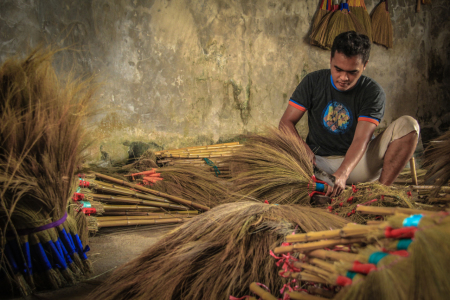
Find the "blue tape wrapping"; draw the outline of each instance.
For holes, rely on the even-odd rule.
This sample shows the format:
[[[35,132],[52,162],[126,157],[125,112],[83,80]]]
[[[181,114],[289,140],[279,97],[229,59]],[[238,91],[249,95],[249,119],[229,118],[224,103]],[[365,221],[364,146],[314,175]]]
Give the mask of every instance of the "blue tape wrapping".
[[[12,255],[14,256],[16,262],[19,269],[22,274],[28,274],[28,269],[26,261],[25,260],[24,261],[25,257],[22,252],[18,242],[16,239],[14,239],[9,241],[9,245],[10,245],[12,251]]]
[[[75,248],[72,244],[70,240],[69,235],[65,230],[66,229],[62,229],[60,232],[61,241],[63,242],[63,245],[68,252],[68,253],[71,257],[76,251]]]
[[[14,274],[16,274],[20,271],[18,266],[11,251],[10,246],[7,242],[5,245],[5,247],[4,252],[7,258],[12,269]]]
[[[77,251],[81,258],[85,260],[87,259],[87,257],[83,248],[82,242],[81,241],[78,235],[79,234],[74,234],[73,236],[73,240],[74,240]],[[88,248],[87,246],[86,248]],[[87,249],[86,251],[88,251]]]
[[[67,267],[65,260],[60,254],[52,240],[47,241],[49,242],[44,243],[44,246],[51,255],[53,264],[53,268],[66,269]]]
[[[67,233],[67,236],[71,246],[75,251],[76,253],[76,247],[73,240],[72,235],[71,233]]]
[[[403,224],[404,227],[418,227],[420,222],[423,217],[423,215],[422,214],[418,214],[416,215],[411,215],[411,216],[404,219]]]
[[[319,192],[324,192],[325,186],[323,183],[316,182],[316,188],[315,190]]]
[[[83,208],[91,208],[91,203],[88,201],[78,201],[78,204],[81,204]]]
[[[369,263],[377,265],[379,261],[388,255],[390,254],[383,252],[375,252],[371,254],[368,261]]]
[[[61,253],[62,253],[63,257],[65,257],[67,264],[72,264],[73,262],[73,260],[71,258],[64,245],[60,239],[58,238],[55,244],[59,248]]]
[[[41,265],[43,266],[46,271],[49,270],[53,269],[52,268],[50,261],[49,261],[44,249],[40,242],[36,244],[31,246],[33,252],[39,257]]]
[[[351,279],[353,279],[356,275],[358,273],[351,271],[347,271],[346,276],[347,277]]]
[[[341,3],[341,5],[340,10],[347,9],[349,11],[350,11],[348,3]]]
[[[412,242],[412,239],[400,239],[397,245],[397,250],[407,250],[409,246]]]
[[[23,252],[24,250],[24,255],[26,260],[26,264],[28,269],[29,274],[32,275],[33,273],[32,264],[30,248],[29,242],[25,242],[22,246]]]

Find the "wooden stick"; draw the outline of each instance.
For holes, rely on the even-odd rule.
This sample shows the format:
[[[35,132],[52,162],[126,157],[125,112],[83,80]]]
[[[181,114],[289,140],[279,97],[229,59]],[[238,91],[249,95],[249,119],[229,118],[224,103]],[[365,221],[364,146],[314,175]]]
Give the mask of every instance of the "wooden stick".
[[[445,196],[447,197],[435,198],[428,198],[428,202],[432,203],[441,202],[450,202],[450,196]]]
[[[313,286],[309,286],[308,288],[308,292],[314,295],[319,295],[329,299],[333,298],[335,294],[332,290],[325,290],[321,288]],[[317,298],[316,296],[316,299],[324,299],[322,298]]]
[[[101,221],[103,222],[108,221],[129,220],[141,220],[162,219],[183,218],[192,218],[193,216],[184,215],[180,214],[165,214],[163,215],[158,215],[138,216],[108,216],[96,217],[97,221]]]
[[[319,297],[318,297],[302,292],[287,291],[286,294],[288,294],[290,298],[290,299],[297,300],[322,300],[325,298]]]
[[[254,293],[259,296],[264,300],[277,300],[277,298],[272,295],[268,292],[259,286],[258,287],[257,283],[254,282],[250,284],[250,290]]]
[[[312,264],[316,265],[325,270],[326,270],[331,273],[334,273],[335,271],[334,265],[323,260],[316,258],[310,258],[309,261]]]
[[[346,261],[351,262],[358,260],[359,255],[357,254],[342,252],[331,251],[320,249],[316,250],[315,250],[308,253],[308,256],[318,258],[325,260],[328,259],[336,261],[342,260]]]
[[[121,211],[119,212],[126,211],[160,211],[162,210],[158,207],[143,206],[135,205],[112,205],[104,204],[103,207],[105,211],[106,212]]]
[[[150,212],[130,211],[111,211],[101,214],[104,216],[152,216],[169,215],[173,214],[189,216],[193,216],[198,215],[198,211],[171,211],[167,213],[165,212]]]
[[[286,236],[286,241],[290,243],[299,242],[308,242],[326,239],[333,239],[342,237],[345,238],[362,235],[362,234],[366,234],[373,230],[378,229],[378,226],[373,226],[361,225],[350,225],[341,229],[324,231],[312,232],[301,234],[290,235]]]
[[[417,214],[434,215],[439,213],[440,212],[423,210],[405,208],[393,207],[382,207],[362,206],[358,206],[355,211],[362,213],[362,214],[383,215],[393,215],[397,213],[404,214]]]
[[[413,156],[410,160],[410,167],[412,179],[412,181],[414,185],[418,185],[417,172],[416,173],[415,159]]]
[[[118,189],[114,187],[110,187],[101,185],[97,185],[94,189],[99,192],[106,193],[106,194],[123,195],[137,197],[135,198],[141,199],[155,201],[167,203],[173,203],[165,199],[151,195],[147,195],[139,193],[136,192],[131,190],[122,188]],[[99,197],[98,194],[95,196]]]
[[[321,268],[310,265],[306,263],[298,262],[294,262],[293,265],[298,268],[302,268],[302,269],[311,271],[319,275],[326,276],[324,277],[328,277],[330,276],[330,272]],[[335,273],[334,271],[331,273]]]
[[[183,150],[196,149],[204,149],[213,148],[230,146],[235,145],[239,145],[239,142],[231,142],[229,143],[217,144],[205,146],[196,146],[181,148],[177,149],[173,149],[165,150],[154,152],[155,155],[159,155],[161,153],[165,151]]]
[[[141,186],[108,176],[99,173],[95,173],[96,177],[97,177],[122,185],[127,186],[140,191],[158,196],[171,200],[180,204],[189,206],[206,211],[210,210],[210,208],[206,206],[199,204],[174,196],[170,195],[157,191],[152,190]]]
[[[161,207],[175,209],[184,210],[188,210],[188,208],[186,207],[170,203],[171,202],[167,203],[162,202],[154,201],[143,200],[135,198],[119,197],[97,194],[91,194],[94,200],[110,203],[119,203],[134,204],[138,204],[146,206]]]
[[[351,244],[363,241],[367,238],[365,237],[358,237],[356,238],[346,239],[344,238],[332,240],[319,241],[315,242],[300,244],[298,244],[294,245],[294,251],[297,252],[304,252],[313,250],[318,249],[332,247],[338,245],[347,244]]]
[[[415,190],[432,190],[437,189],[439,188],[438,186],[426,185],[412,185],[411,188]],[[444,186],[440,187],[440,192],[441,191],[446,193],[450,192],[450,187],[448,186]]]
[[[308,281],[326,284],[330,283],[328,281],[318,276],[317,276],[303,272],[286,272],[285,271],[284,276],[300,280],[304,281]]]
[[[195,154],[189,155],[191,154],[161,154],[161,157],[165,157],[184,158],[209,158],[226,157],[230,157],[232,156],[232,152],[219,152],[215,154],[201,154],[199,155]]]
[[[169,219],[161,219],[139,220],[129,220],[107,221],[97,221],[98,228],[109,227],[129,226],[144,225],[162,224],[179,223],[183,222],[188,221],[188,219],[176,218],[173,218]]]

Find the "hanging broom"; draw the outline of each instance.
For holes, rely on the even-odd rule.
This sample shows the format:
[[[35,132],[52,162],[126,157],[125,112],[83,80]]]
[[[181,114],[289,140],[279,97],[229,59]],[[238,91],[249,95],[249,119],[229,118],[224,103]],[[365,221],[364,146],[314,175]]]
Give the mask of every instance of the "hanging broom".
[[[367,33],[362,25],[349,9],[348,3],[344,2],[340,4],[340,8],[332,15],[328,24],[324,41],[324,47],[331,50],[335,37],[344,32],[352,31],[356,31],[358,33],[367,35]]]
[[[314,16],[312,21],[311,32],[314,32],[317,27],[321,21],[324,16],[331,10],[332,6],[331,3],[333,2],[330,0],[321,0],[321,1],[315,15]]]
[[[250,202],[240,202],[220,205],[188,221],[164,237],[139,257],[120,268],[98,289],[90,297],[94,299],[128,299],[149,298],[162,300],[173,299],[227,299],[231,295],[249,294],[249,284],[254,281],[263,281],[274,289],[283,287],[284,280],[276,276],[277,268],[269,254],[270,248],[279,244],[286,234],[294,232],[297,225],[300,232],[342,227],[347,221],[322,210],[292,205],[272,205]]]
[[[387,48],[393,48],[393,28],[388,8],[388,0],[381,0],[380,2],[373,11],[371,19],[372,23],[372,36],[373,42],[386,47]]]
[[[8,277],[11,284],[9,291],[19,291],[24,296],[35,290],[61,287],[72,284],[90,272],[91,266],[85,253],[89,248],[81,243],[74,219],[67,212],[67,203],[76,188],[76,178],[73,174],[81,163],[84,142],[83,123],[87,113],[87,108],[92,102],[93,90],[90,86],[90,82],[69,78],[62,85],[52,66],[53,51],[34,50],[27,58],[21,60],[14,58],[6,60],[0,69],[0,187],[1,256],[0,272]]]
[[[367,11],[364,0],[349,0],[348,3],[349,6],[352,14],[356,17],[359,22],[363,27],[366,34],[369,38],[371,42],[372,40],[372,26],[371,22],[370,17]]]
[[[331,8],[332,9],[329,9],[325,16],[324,15],[321,19],[311,32],[310,39],[310,44],[315,45],[323,48],[328,49],[325,44],[326,36],[327,31],[329,22],[334,13],[339,9],[339,0],[333,0],[333,4]]]

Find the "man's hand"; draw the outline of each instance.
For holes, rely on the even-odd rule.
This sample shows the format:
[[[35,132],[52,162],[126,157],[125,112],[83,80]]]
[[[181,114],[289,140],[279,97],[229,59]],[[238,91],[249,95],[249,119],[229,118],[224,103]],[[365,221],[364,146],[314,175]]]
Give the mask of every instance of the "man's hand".
[[[343,175],[339,174],[337,172],[332,175],[335,177],[335,183],[334,187],[328,186],[326,196],[333,198],[340,195],[344,190],[346,186],[346,182],[348,177]]]

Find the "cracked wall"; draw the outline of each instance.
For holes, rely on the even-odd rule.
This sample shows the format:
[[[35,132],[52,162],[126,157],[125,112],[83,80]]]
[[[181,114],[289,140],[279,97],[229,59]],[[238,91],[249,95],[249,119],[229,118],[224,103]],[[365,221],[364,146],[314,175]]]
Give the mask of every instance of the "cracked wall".
[[[102,84],[98,104],[100,112],[90,123],[95,141],[92,153],[92,160],[98,160],[107,153],[108,160],[117,161],[128,157],[131,145],[135,142],[143,142],[155,149],[225,142],[240,133],[260,131],[266,125],[276,126],[287,105],[290,96],[301,79],[309,72],[329,66],[330,52],[309,45],[306,41],[312,18],[317,8],[318,0],[291,1],[173,0],[159,1],[153,0],[87,0],[71,1],[5,0],[0,3],[0,61],[11,55],[23,55],[39,44],[70,48],[58,54],[56,64],[62,71],[72,70],[78,73],[95,74]],[[449,61],[450,57],[449,0],[434,0],[432,6],[423,6],[420,13],[415,13],[415,1],[395,0],[389,2],[394,29],[394,48],[388,50],[374,44],[366,74],[383,85],[387,95],[386,115],[381,125],[385,126],[394,119],[404,114],[415,116],[425,127],[444,132],[449,106]],[[366,6],[370,12],[378,1],[366,0]],[[306,134],[305,119],[298,126],[300,133]]]

